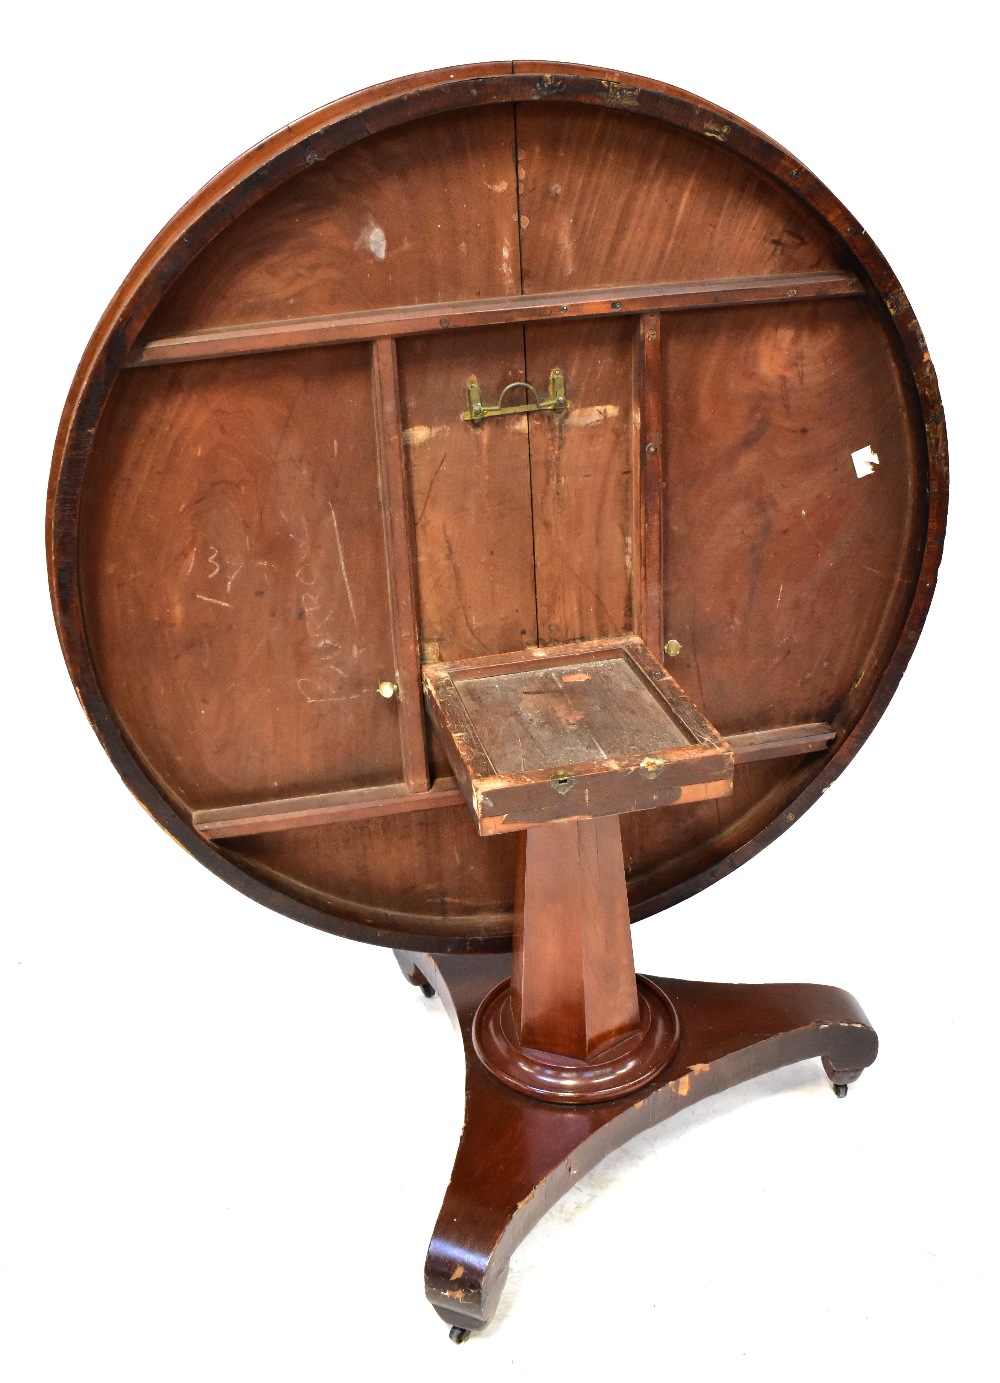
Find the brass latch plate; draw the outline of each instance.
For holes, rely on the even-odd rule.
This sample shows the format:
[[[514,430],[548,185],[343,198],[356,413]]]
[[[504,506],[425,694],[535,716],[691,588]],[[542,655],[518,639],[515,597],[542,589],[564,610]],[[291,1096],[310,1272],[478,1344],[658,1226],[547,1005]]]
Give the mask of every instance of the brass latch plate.
[[[462,415],[462,420],[477,424],[488,418],[537,412],[567,412],[571,406],[566,396],[564,374],[560,368],[556,367],[550,371],[548,397],[540,399],[537,390],[526,381],[514,381],[503,389],[496,404],[483,404],[477,375],[470,375],[466,386],[468,408]],[[529,392],[534,399],[516,404],[504,405],[504,398],[512,390],[521,388]]]

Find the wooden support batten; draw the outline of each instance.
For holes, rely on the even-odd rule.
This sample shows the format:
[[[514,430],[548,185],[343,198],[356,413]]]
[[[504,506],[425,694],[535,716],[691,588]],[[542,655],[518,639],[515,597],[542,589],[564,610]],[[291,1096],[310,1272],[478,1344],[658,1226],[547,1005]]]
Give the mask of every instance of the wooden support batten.
[[[128,368],[299,349],[502,324],[586,317],[599,317],[825,299],[865,295],[865,289],[858,277],[844,272],[816,272],[575,290],[568,293],[517,294],[501,298],[422,304],[277,321],[220,326],[139,342],[125,362]]]

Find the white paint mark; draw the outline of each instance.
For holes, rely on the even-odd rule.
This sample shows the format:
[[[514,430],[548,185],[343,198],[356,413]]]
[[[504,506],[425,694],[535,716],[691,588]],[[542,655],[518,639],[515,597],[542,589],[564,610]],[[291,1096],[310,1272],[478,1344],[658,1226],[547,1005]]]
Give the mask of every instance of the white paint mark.
[[[196,594],[196,598],[209,603],[227,608],[232,608],[229,602],[222,600],[216,599],[200,594]]]
[[[382,228],[375,222],[374,218],[369,215],[367,222],[363,227],[355,243],[358,249],[367,249],[375,259],[381,262],[386,259],[387,244],[386,236]]]
[[[338,552],[339,563],[352,617],[357,628],[358,620],[351,590],[347,574],[344,554],[339,534],[339,529],[333,503],[328,501],[333,523]]]
[[[430,426],[418,425],[403,430],[402,437],[404,444],[412,446],[419,446],[425,444],[439,433],[446,430],[445,425]]]
[[[211,549],[208,560],[213,565],[214,569],[209,574],[210,579],[218,575],[221,568],[217,559],[219,554],[217,548],[213,546]]]
[[[857,478],[862,478],[874,473],[874,469],[879,463],[879,458],[870,445],[868,445],[851,453],[851,457],[856,473]]]
[[[501,252],[501,268],[503,277],[508,280],[512,278],[513,271],[510,262],[510,247],[508,242],[505,237]]]
[[[488,189],[498,193],[506,191],[509,185],[507,181],[505,180],[496,183],[485,182]]]
[[[611,404],[572,409],[565,417],[565,426],[575,428],[584,428],[598,425],[619,415],[619,407]]]

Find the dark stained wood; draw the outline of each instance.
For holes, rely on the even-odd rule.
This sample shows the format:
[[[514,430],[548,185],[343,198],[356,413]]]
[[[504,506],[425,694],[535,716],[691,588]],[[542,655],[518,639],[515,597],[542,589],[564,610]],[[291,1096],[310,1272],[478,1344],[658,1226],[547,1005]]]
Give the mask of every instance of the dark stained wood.
[[[415,793],[426,792],[430,784],[423,712],[412,517],[403,450],[395,343],[391,340],[375,341],[372,352],[376,436],[388,577],[389,599],[395,662],[394,675],[399,705],[403,771],[407,787]]]
[[[686,699],[683,692],[634,635],[616,641],[597,640],[455,663],[424,666],[427,705],[458,783],[483,835],[514,831],[547,822],[603,816],[729,794],[732,783],[732,756],[714,729]]]
[[[146,340],[138,344],[125,364],[132,367],[371,340],[515,322],[519,323],[734,306],[780,301],[792,303],[820,298],[863,295],[864,288],[856,276],[842,272],[757,275],[733,279],[623,286],[598,292],[577,289],[566,293],[545,293],[451,302],[435,302],[293,319],[206,328],[178,336]]]
[[[726,112],[660,83],[613,73],[523,62],[406,79],[317,112],[254,148],[199,193],[142,257],[103,318],[75,379],[57,441],[49,515],[52,588],[61,639],[75,684],[99,735],[134,793],[206,866],[279,911],[345,935],[498,946],[513,928],[512,842],[480,838],[463,807],[285,829],[282,801],[401,786],[397,706],[371,697],[389,648],[388,596],[366,579],[380,553],[371,426],[352,416],[363,352],[354,344],[120,372],[139,342],[242,326],[500,300],[543,295],[573,311],[574,294],[609,305],[650,284],[696,291],[708,281],[833,274],[853,278],[865,294],[701,312],[663,310],[667,635],[682,645],[670,670],[726,736],[821,720],[836,731],[829,751],[742,764],[732,798],[642,812],[623,826],[632,917],[659,910],[722,876],[796,820],[850,760],[883,710],[915,643],[932,593],[944,526],[946,460],[943,416],[926,345],[902,288],[857,222],[798,160]],[[450,331],[439,327],[399,342],[404,457],[417,517],[418,608],[424,659],[469,657],[547,639],[534,614],[536,576],[531,477],[521,429],[462,429],[463,383],[483,358],[493,388],[537,372],[524,358],[524,331],[510,324]],[[361,486],[344,556],[352,591],[365,587],[365,640],[355,642],[331,533],[318,527],[336,644],[351,653],[358,714],[301,698],[299,678],[313,694],[321,655],[290,628],[296,553],[270,534],[282,588],[272,635],[242,605],[218,627],[188,622],[186,642],[162,606],[177,569],[169,550],[175,516],[190,525],[194,496],[183,477],[197,476],[212,520],[234,535],[272,507],[269,485],[306,512],[328,498],[328,484]],[[274,829],[216,846],[191,829],[192,812],[276,802]],[[847,499],[823,481],[869,441],[882,463]],[[799,489],[824,512],[812,551],[782,532]],[[343,403],[302,423],[327,380]],[[828,643],[810,664],[801,649],[821,630]],[[620,573],[601,571],[598,582],[622,590]],[[228,430],[205,448],[213,418]],[[630,477],[638,477],[632,428]]]
[[[601,1103],[562,1107],[526,1097],[491,1077],[473,1048],[473,1021],[484,1000],[510,974],[510,961],[502,957],[458,957],[402,954],[404,973],[418,972],[444,1002],[459,1024],[466,1055],[466,1105],[463,1129],[451,1177],[431,1240],[425,1270],[427,1296],[447,1325],[474,1331],[490,1322],[502,1294],[511,1255],[533,1226],[576,1181],[629,1139],[707,1097],[782,1066],[819,1056],[833,1085],[848,1086],[876,1059],[877,1037],[857,1002],[843,990],[817,985],[710,984],[653,977],[652,982],[680,1015],[680,1046],[667,1067],[638,1093]],[[602,1284],[604,1306],[627,1312],[627,1293],[616,1308],[611,1279]],[[724,1235],[724,1227],[712,1225],[710,1187],[690,1189],[706,1194],[706,1231]],[[665,1211],[661,1226],[666,1234],[669,1216]],[[830,1118],[836,1117],[835,1101],[830,1101]]]

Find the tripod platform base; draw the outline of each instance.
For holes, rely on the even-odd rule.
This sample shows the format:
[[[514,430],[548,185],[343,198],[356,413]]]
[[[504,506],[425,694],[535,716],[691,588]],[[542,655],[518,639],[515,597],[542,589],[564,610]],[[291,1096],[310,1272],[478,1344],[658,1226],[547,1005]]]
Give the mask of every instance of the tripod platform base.
[[[453,956],[395,952],[405,976],[418,987],[433,989],[451,1011],[464,1040],[467,1073],[465,1121],[450,1181],[430,1245],[425,1270],[426,1295],[455,1338],[487,1326],[499,1302],[513,1251],[545,1213],[580,1177],[639,1132],[652,1127],[696,1101],[783,1066],[819,1056],[834,1087],[846,1089],[877,1056],[877,1037],[855,999],[840,988],[801,984],[748,985],[703,983],[651,977],[651,982],[678,1013],[679,1043],[671,1061],[642,1087],[626,1095],[597,1103],[561,1105],[522,1094],[490,1073],[476,1052],[472,1028],[481,1003],[511,974],[509,956]]]

